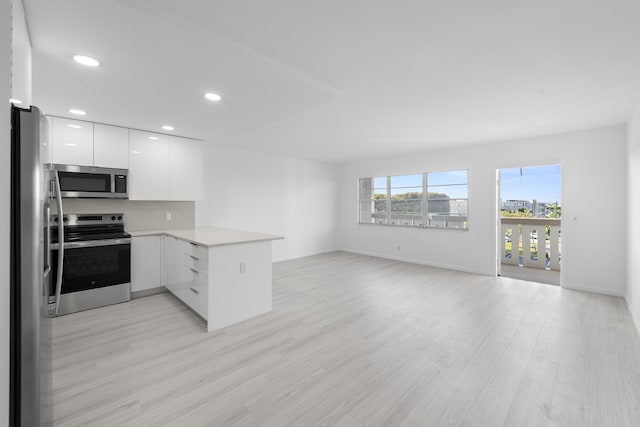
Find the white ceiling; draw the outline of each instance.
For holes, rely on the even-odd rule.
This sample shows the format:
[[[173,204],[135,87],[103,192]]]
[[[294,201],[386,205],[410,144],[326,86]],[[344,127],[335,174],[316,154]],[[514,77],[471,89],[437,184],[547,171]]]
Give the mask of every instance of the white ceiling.
[[[69,107],[86,109],[88,120],[159,131],[162,124],[174,124],[177,134],[233,146],[320,160],[340,161],[584,129],[625,122],[640,96],[640,2],[636,0],[450,0],[236,0],[232,1],[176,0],[24,0],[33,49],[33,102],[50,114],[68,116]],[[77,52],[100,58],[103,65],[97,69],[82,68],[70,59]],[[220,93],[224,100],[216,105],[203,98],[205,90]]]

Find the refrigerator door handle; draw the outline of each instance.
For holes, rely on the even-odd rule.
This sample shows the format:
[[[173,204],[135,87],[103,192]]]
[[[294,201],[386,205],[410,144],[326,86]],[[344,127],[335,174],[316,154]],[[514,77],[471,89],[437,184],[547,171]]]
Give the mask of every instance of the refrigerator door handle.
[[[46,203],[45,208],[45,228],[44,232],[45,252],[45,263],[43,276],[45,279],[50,275],[52,270],[51,265],[51,248],[50,225],[50,215],[51,209],[49,203]],[[47,296],[49,293],[49,289],[46,292]]]
[[[58,256],[58,263],[56,283],[54,314],[57,316],[60,304],[62,282],[64,265],[64,225],[62,219],[58,228],[58,239],[59,243]],[[58,211],[58,216],[61,220],[64,214],[63,213],[62,198],[60,182],[58,171],[55,171],[55,187],[57,195],[56,196]]]

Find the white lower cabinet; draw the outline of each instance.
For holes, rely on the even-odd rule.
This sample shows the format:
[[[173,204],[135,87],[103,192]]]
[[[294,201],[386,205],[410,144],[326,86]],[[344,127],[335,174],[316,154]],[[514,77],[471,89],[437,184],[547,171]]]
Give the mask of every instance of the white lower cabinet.
[[[167,236],[165,238],[165,256],[166,276],[165,287],[174,294],[178,293],[182,283],[181,274],[182,270],[180,269],[181,261],[180,250],[178,241],[175,237]]]
[[[168,235],[166,239],[167,269],[167,281],[166,286],[168,290],[207,321],[208,311],[209,291],[207,258],[208,254],[207,248],[184,241]]]
[[[131,242],[131,292],[143,291],[160,287],[162,284],[161,276],[162,266],[162,246],[161,242],[162,236],[157,235],[147,236],[132,237]]]
[[[212,331],[270,311],[272,307],[272,288],[271,241],[250,242],[209,247],[193,243],[170,236],[166,236],[166,286],[169,291],[207,321],[207,330]]]

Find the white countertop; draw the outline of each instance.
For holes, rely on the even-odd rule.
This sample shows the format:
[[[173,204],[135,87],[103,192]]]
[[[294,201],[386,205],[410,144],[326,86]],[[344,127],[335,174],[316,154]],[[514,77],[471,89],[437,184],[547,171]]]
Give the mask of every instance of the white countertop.
[[[222,228],[218,227],[196,227],[185,229],[153,230],[135,231],[127,231],[132,237],[136,237],[156,235],[167,235],[208,247],[265,241],[285,239],[283,236],[264,234],[247,231]]]

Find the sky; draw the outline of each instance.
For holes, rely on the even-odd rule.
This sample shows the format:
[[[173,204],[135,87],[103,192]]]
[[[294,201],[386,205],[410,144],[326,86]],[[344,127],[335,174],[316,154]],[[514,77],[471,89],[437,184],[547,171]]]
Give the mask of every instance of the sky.
[[[500,170],[501,186],[501,200],[530,200],[535,199],[540,202],[557,202],[561,203],[561,172],[560,165],[547,165],[543,166],[503,169]]]
[[[442,193],[446,194],[451,198],[468,198],[468,170],[455,170],[457,171],[435,172],[427,173],[427,178],[428,192]],[[414,191],[417,192],[422,192],[423,178],[423,174],[413,174],[409,175],[391,176],[391,195],[400,194]],[[374,186],[376,193],[386,194],[386,177],[376,177],[374,180]]]
[[[540,202],[556,202],[561,203],[561,165],[545,165],[541,166],[503,169],[500,170],[501,182],[501,200],[530,200],[535,199]],[[466,198],[468,189],[466,184],[468,176],[467,170],[457,170],[459,171],[433,172],[428,174],[428,191],[446,193],[452,198]],[[422,174],[391,176],[391,194],[405,193],[409,191],[421,191],[422,183]],[[375,193],[386,194],[387,177],[375,177],[374,181]]]

